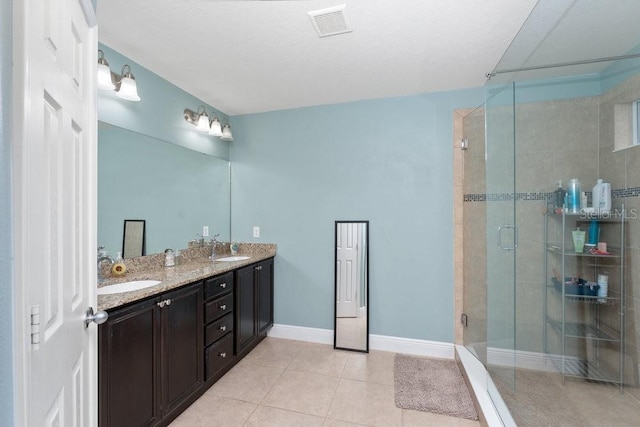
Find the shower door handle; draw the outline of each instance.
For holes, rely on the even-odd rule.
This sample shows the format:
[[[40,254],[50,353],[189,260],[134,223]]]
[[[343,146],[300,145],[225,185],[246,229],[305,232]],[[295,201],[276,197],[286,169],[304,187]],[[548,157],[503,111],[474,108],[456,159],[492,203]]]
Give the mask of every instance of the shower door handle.
[[[498,232],[497,241],[498,247],[502,250],[509,251],[513,251],[517,249],[518,243],[518,231],[516,225],[502,225],[498,227]],[[513,230],[513,241],[512,245],[510,245],[503,243],[503,230]]]

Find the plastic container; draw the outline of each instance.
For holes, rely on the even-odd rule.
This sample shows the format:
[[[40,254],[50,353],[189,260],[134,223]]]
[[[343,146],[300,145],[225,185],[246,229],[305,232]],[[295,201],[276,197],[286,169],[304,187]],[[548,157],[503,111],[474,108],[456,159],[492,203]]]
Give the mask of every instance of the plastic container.
[[[606,298],[608,295],[608,274],[598,274],[597,282],[599,286],[598,292],[597,293],[598,298],[599,296],[598,302],[602,302],[602,303],[606,302]]]
[[[579,213],[581,206],[581,186],[580,181],[576,178],[572,178],[569,182],[567,192],[568,205],[567,207],[569,213]]]

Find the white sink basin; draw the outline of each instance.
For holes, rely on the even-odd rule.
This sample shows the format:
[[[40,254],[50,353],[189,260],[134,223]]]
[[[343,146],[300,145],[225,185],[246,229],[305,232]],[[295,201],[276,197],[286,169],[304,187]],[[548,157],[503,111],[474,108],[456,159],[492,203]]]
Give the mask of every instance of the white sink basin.
[[[246,260],[252,258],[249,256],[227,256],[229,257],[224,257],[215,259],[214,261],[231,262]]]
[[[161,283],[160,281],[154,280],[137,280],[139,281],[134,281],[119,283],[111,285],[101,287],[97,289],[97,295],[103,295],[119,293],[135,291],[147,288]]]

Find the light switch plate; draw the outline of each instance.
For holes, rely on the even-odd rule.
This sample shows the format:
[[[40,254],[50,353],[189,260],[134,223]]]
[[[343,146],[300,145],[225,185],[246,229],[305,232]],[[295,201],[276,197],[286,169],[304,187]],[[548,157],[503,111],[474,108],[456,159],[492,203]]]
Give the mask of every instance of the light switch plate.
[[[254,226],[253,229],[253,237],[255,238],[259,238],[260,236],[260,227],[256,226]]]

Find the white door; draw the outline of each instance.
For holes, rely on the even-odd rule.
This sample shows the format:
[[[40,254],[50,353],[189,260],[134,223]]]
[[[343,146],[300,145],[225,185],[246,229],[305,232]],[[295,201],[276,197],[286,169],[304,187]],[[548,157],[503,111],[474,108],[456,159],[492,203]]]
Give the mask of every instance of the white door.
[[[97,38],[94,12],[89,0],[17,0],[13,2],[14,76],[14,134],[13,141],[15,286],[16,332],[16,426],[97,426],[97,329],[95,325],[84,328],[85,310],[96,305],[96,152],[97,126],[95,77],[97,57]]]
[[[359,237],[359,224],[353,223],[339,223],[337,230],[337,245],[336,270],[337,288],[336,313],[337,317],[357,317],[358,297],[357,299],[360,280],[360,272],[358,251]]]

